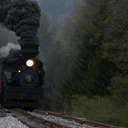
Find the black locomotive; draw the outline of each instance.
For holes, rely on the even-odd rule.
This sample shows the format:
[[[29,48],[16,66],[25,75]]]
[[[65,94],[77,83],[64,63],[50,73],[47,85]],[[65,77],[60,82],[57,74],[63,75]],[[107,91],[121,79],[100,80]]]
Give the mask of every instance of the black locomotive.
[[[39,44],[38,31],[40,24],[41,10],[39,5],[37,1],[35,0],[0,0],[0,23],[4,24],[9,30],[15,32],[15,33],[18,38],[18,42],[21,47],[21,50],[17,51],[11,51],[9,56],[0,60],[0,69],[1,67],[0,74],[0,99],[2,104],[7,107],[11,107],[30,108],[37,108],[40,104],[40,100],[43,93],[42,84],[43,86],[43,79],[44,75],[43,64],[38,57],[39,49]]]
[[[4,57],[1,61],[0,74],[1,78],[0,85],[0,96],[2,105],[8,108],[12,107],[29,108],[31,109],[38,108],[40,105],[41,98],[43,94],[43,89],[42,85],[43,85],[44,72],[43,68],[43,64],[38,57],[31,57],[23,56],[20,51],[11,51],[9,56],[5,58]]]

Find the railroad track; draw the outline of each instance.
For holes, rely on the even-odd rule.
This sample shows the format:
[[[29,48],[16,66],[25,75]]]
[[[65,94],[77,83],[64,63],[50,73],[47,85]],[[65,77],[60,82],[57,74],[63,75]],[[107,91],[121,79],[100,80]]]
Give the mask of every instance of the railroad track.
[[[62,114],[51,112],[42,111],[38,110],[35,110],[35,112],[46,116],[52,116],[64,119],[69,121],[73,121],[79,124],[81,124],[82,128],[84,128],[84,125],[86,125],[99,128],[121,128],[117,126],[114,126],[106,124],[93,121],[85,120],[84,118],[84,120],[79,118],[68,116],[66,116]]]
[[[66,116],[65,115],[56,113],[43,111],[37,110],[36,110],[32,112],[22,110],[18,109],[14,109],[12,110],[8,110],[12,115],[18,119],[31,128],[118,128],[120,127],[105,124],[96,122],[94,122],[86,120],[79,119],[74,117]]]
[[[46,120],[44,118],[34,115],[34,113],[32,112],[22,110],[18,109],[14,109],[12,110],[8,110],[8,113],[9,111],[12,115],[13,116],[15,117],[25,124],[31,128],[70,128],[65,126],[64,126],[54,122]]]

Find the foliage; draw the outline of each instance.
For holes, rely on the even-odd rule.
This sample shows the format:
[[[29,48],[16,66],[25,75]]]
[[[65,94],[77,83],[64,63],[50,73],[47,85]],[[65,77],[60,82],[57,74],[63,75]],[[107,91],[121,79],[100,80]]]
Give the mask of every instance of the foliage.
[[[72,104],[73,102],[72,106],[73,110],[73,114],[78,116],[85,117],[90,120],[98,121],[110,124],[117,125],[117,126],[122,124],[122,126],[124,126],[124,122],[127,123],[126,122],[126,118],[125,118],[125,122],[124,120],[124,115],[121,113],[124,113],[124,108],[126,107],[119,107],[121,106],[116,107],[116,103],[115,102],[112,98],[113,97],[95,97],[91,99],[86,98],[88,97],[82,96],[76,96],[73,101]],[[126,108],[125,111],[126,113]]]
[[[126,105],[123,110],[122,114],[121,115],[122,119],[121,117],[122,121],[122,125],[126,127],[127,128],[128,128],[128,105]]]
[[[114,0],[110,1],[106,0],[84,0],[79,4],[75,3],[73,12],[71,16],[65,19],[65,24],[62,26],[55,24],[50,35],[50,39],[51,43],[47,49],[48,50],[47,65],[47,70],[48,74],[47,79],[47,85],[49,93],[50,105],[51,109],[55,111],[59,111],[71,113],[78,113],[81,115],[87,115],[89,119],[97,119],[108,123],[119,124],[123,123],[123,119],[126,124],[127,124],[124,118],[121,113],[126,113],[127,118],[127,111],[128,99],[128,65],[127,61],[128,57],[128,38],[127,34],[128,28],[128,16],[126,12],[128,11],[127,0]],[[82,109],[78,109],[80,105]],[[123,107],[124,108],[126,112],[123,111]]]

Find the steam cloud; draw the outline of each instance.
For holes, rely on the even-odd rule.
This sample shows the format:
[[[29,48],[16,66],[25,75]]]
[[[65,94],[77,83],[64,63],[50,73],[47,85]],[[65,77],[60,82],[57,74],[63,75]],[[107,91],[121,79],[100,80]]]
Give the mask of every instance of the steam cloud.
[[[4,24],[8,29],[15,32],[18,37],[20,37],[19,42],[21,46],[22,53],[25,54],[32,54],[36,56],[38,54],[39,40],[37,35],[38,29],[40,25],[40,19],[41,11],[38,3],[37,0],[0,0],[0,22]]]
[[[9,42],[7,45],[0,48],[0,58],[5,57],[7,57],[12,49],[13,50],[15,51],[16,50],[20,50],[21,48],[19,44],[16,44]]]

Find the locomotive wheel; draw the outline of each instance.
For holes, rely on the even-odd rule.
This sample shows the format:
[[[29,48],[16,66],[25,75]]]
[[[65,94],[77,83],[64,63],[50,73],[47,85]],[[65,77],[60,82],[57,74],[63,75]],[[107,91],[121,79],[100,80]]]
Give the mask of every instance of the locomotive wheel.
[[[4,108],[5,107],[6,101],[5,97],[4,96],[4,92],[2,92],[1,97],[1,104]]]
[[[7,81],[6,76],[3,76],[3,84],[1,96],[2,97],[1,101],[1,105],[6,108],[10,108],[12,107],[8,105],[7,94],[4,92],[6,92],[6,88],[5,88],[7,85]]]
[[[3,94],[1,92],[0,97],[0,104],[3,105]]]
[[[2,95],[2,106],[6,108],[8,108],[7,101],[6,97],[4,93],[4,89]]]

